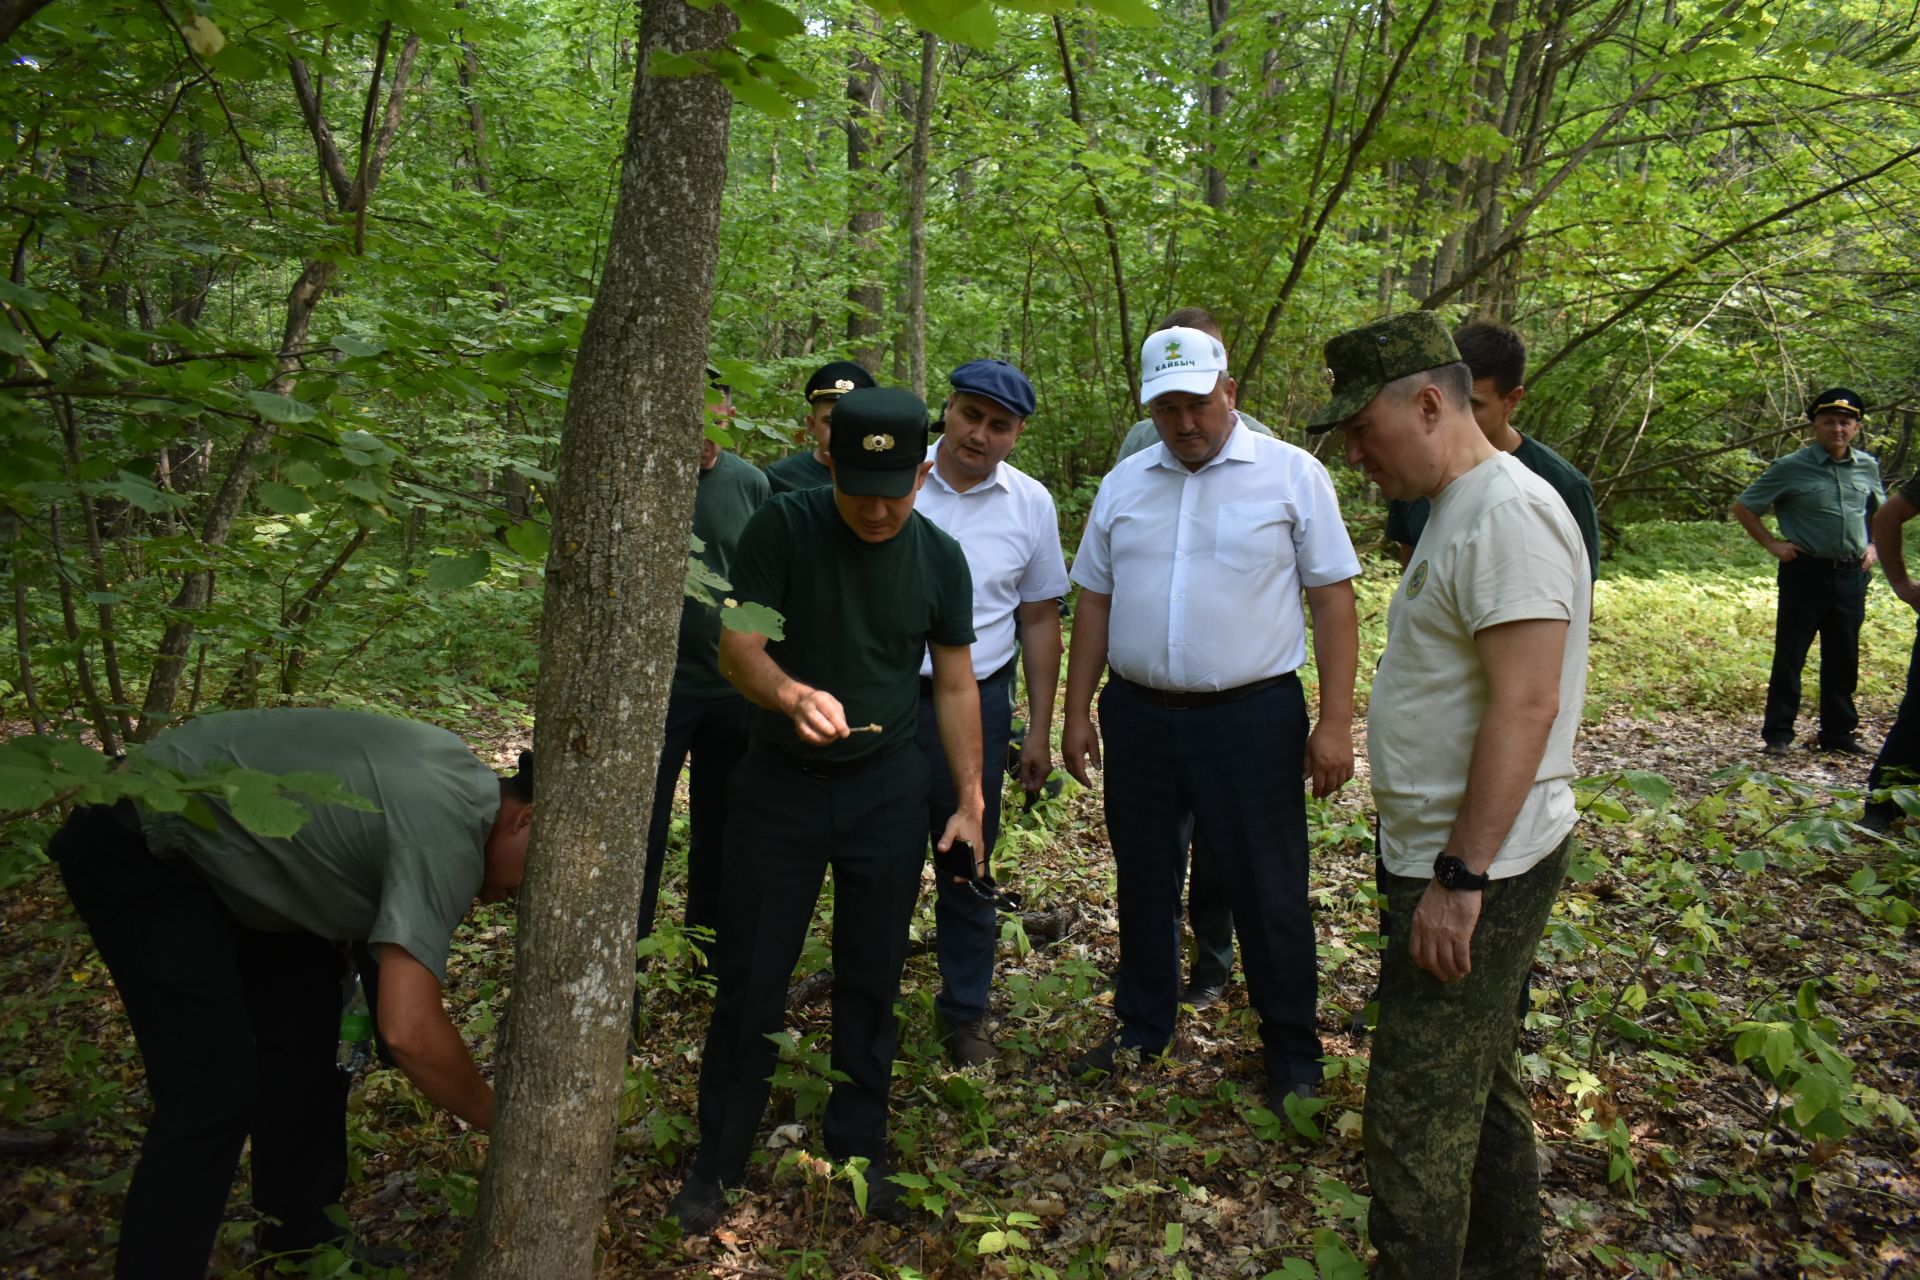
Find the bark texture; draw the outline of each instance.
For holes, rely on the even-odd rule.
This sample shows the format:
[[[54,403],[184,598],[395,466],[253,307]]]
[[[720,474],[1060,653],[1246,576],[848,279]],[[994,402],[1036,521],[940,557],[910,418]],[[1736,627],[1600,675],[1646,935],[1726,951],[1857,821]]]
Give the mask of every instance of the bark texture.
[[[536,698],[536,819],[521,901],[513,993],[502,1031],[492,1147],[458,1273],[465,1280],[498,1277],[586,1278],[605,1211],[632,984],[634,934],[651,789],[671,682],[702,422],[704,372],[730,114],[730,95],[713,76],[658,77],[636,76],[620,189],[603,280],[583,335],[565,415],[541,639],[544,658]],[[700,11],[680,0],[646,0],[641,9],[638,60],[717,47],[737,21],[723,5]]]

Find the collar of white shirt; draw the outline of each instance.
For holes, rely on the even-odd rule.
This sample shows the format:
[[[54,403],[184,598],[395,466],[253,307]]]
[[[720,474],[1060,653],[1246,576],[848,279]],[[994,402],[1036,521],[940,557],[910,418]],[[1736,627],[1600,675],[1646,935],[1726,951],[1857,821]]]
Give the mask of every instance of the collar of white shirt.
[[[1254,441],[1254,433],[1244,427],[1238,411],[1233,410],[1233,426],[1228,438],[1216,454],[1196,471],[1191,471],[1160,441],[1154,447],[1157,451],[1150,465],[1159,466],[1184,474],[1196,474],[1227,462],[1254,462],[1257,446]]]
[[[1006,474],[1008,465],[1004,460],[997,464],[990,476],[965,490],[956,489],[942,474],[936,453],[946,437],[942,436],[927,448],[927,460],[936,463],[928,477],[947,491],[962,496],[988,490],[997,487],[1011,491]]]

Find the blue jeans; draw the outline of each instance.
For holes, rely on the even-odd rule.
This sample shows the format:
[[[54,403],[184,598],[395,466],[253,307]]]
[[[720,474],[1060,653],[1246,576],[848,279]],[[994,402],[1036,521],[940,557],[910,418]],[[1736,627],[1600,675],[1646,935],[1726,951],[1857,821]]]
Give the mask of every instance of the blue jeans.
[[[980,1021],[988,1012],[998,930],[995,908],[970,889],[938,876],[935,906],[937,954],[943,985],[935,1000],[937,1010],[951,1024]],[[1002,792],[1012,715],[1011,688],[1016,662],[1011,662],[979,683],[983,752],[982,792],[984,801],[983,842],[990,858],[1000,830]],[[923,681],[917,731],[919,749],[927,761],[929,776],[927,816],[930,845],[938,841],[955,809],[956,794],[939,734],[930,684]]]

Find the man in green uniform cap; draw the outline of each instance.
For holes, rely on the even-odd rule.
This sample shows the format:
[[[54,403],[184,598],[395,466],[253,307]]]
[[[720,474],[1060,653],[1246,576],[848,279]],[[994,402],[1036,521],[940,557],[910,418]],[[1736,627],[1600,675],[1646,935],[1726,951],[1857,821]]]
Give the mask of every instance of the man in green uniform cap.
[[[1368,748],[1384,872],[1379,886],[1397,923],[1382,958],[1379,1025],[1369,1068],[1364,1133],[1371,1192],[1370,1238],[1378,1250],[1375,1277],[1539,1276],[1543,1269],[1540,1198],[1530,1101],[1520,1072],[1518,999],[1566,867],[1574,807],[1572,746],[1583,703],[1591,597],[1587,555],[1578,526],[1551,485],[1485,439],[1471,412],[1471,373],[1434,313],[1414,311],[1341,334],[1326,345],[1334,399],[1311,418],[1309,430],[1344,429],[1346,456],[1392,499],[1429,498],[1431,516],[1390,605],[1386,648],[1375,675],[1368,714]]]
[[[1859,637],[1875,554],[1870,521],[1884,496],[1877,460],[1852,444],[1865,418],[1861,397],[1844,388],[1832,388],[1815,397],[1807,409],[1811,442],[1771,464],[1737,499],[1730,512],[1748,534],[1779,561],[1776,635],[1762,726],[1764,753],[1777,756],[1790,753],[1801,696],[1801,672],[1815,635],[1821,640],[1819,744],[1820,750],[1855,755],[1867,754],[1856,738]],[[1760,520],[1770,507],[1777,515],[1781,536],[1775,537]]]
[[[654,920],[676,785],[683,766],[691,760],[685,922],[689,928],[717,929],[721,860],[727,811],[725,784],[747,747],[748,704],[718,670],[719,607],[689,598],[683,604],[676,659],[650,821],[638,934],[649,936]],[[711,436],[702,436],[692,532],[702,545],[696,556],[715,575],[729,581],[736,544],[749,518],[769,496],[768,478],[756,467],[722,448]],[[721,400],[711,410],[723,426],[734,413],[729,388],[708,371]]]
[[[837,402],[852,390],[874,387],[874,380],[865,368],[853,361],[834,361],[819,367],[809,378],[804,389],[808,408],[804,421],[805,429],[815,446],[771,464],[766,472],[773,494],[827,487],[833,482],[828,463],[831,425]]]
[[[1476,422],[1492,446],[1513,456],[1556,489],[1580,527],[1588,554],[1591,576],[1598,580],[1599,528],[1594,490],[1588,478],[1556,451],[1514,428],[1513,418],[1527,392],[1524,383],[1527,355],[1524,339],[1512,327],[1489,321],[1477,321],[1461,326],[1453,335],[1459,353],[1473,375],[1472,406]],[[1409,563],[1431,510],[1427,499],[1389,501],[1385,537],[1398,544],[1402,567]]]
[[[827,869],[834,883],[832,1068],[839,1073],[825,1109],[823,1143],[834,1159],[866,1158],[871,1211],[897,1213],[899,1187],[890,1182],[885,1123],[897,1030],[895,1004],[926,848],[927,763],[916,744],[922,652],[931,651],[934,708],[957,802],[937,847],[965,841],[982,857],[982,746],[977,686],[971,664],[972,590],[967,561],[956,541],[912,509],[927,470],[927,412],[920,398],[897,388],[865,388],[840,398],[828,447],[834,487],[778,495],[757,512],[740,538],[733,570],[733,598],[781,613],[780,638],[728,630],[720,639],[720,670],[754,705],[750,749],[731,781],[714,1012],[705,1041],[698,1101],[700,1143],[693,1168],[671,1206],[684,1233],[708,1233],[724,1211],[723,1188],[740,1185],[769,1094],[788,986]]]
[[[304,823],[290,838],[259,837],[240,824],[222,799],[209,800],[210,829],[178,813],[140,811],[131,802],[76,810],[48,849],[119,990],[145,1064],[154,1111],[127,1193],[116,1272],[119,1277],[203,1277],[244,1143],[250,1137],[253,1193],[263,1253],[309,1250],[342,1237],[332,1219],[347,1176],[345,1120],[348,1076],[336,1067],[346,943],[366,943],[378,960],[369,990],[381,1039],[392,1057],[425,1096],[481,1130],[491,1126],[494,1097],[441,1003],[451,936],[475,900],[502,901],[520,884],[532,815],[532,756],[523,752],[518,776],[501,780],[452,733],[432,726],[351,710],[293,708],[213,714],[159,734],[145,756],[193,777],[228,769],[333,775],[367,805],[308,805]]]

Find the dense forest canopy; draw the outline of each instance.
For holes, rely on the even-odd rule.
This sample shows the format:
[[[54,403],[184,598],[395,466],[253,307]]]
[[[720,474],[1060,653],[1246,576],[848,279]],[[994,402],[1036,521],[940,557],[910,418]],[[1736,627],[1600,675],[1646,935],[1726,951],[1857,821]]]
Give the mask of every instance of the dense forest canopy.
[[[1717,512],[1762,458],[1786,448],[1807,393],[1835,381],[1863,389],[1889,471],[1903,470],[1920,343],[1912,314],[1920,66],[1911,11],[1889,4],[1790,5],[1624,0],[1266,7],[1111,0],[1081,13],[909,11],[970,48],[858,5],[806,5],[788,20],[747,11],[787,37],[777,59],[732,57],[735,112],[710,350],[735,385],[750,457],[774,457],[790,439],[806,369],[849,354],[890,380],[939,389],[944,369],[982,354],[1010,357],[1032,375],[1042,403],[1022,458],[1076,518],[1135,409],[1137,343],[1170,306],[1207,304],[1224,322],[1246,408],[1290,430],[1320,387],[1319,343],[1338,328],[1409,305],[1506,318],[1533,343],[1525,426],[1589,471],[1609,520]],[[363,633],[419,591],[530,568],[544,550],[543,503],[573,348],[602,267],[635,54],[631,6],[590,0],[438,6],[359,0],[201,6],[64,1],[39,7],[6,44],[4,380],[7,530],[25,642],[124,738],[192,704],[253,699],[268,666],[291,693],[345,610]],[[739,48],[773,47],[751,26]]]

